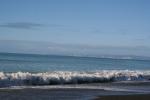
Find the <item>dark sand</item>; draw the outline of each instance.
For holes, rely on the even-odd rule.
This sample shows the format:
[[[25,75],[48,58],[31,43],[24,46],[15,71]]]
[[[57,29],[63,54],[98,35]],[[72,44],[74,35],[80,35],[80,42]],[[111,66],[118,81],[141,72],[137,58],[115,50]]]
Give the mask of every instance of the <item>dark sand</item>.
[[[101,96],[95,99],[96,100],[150,100],[150,94],[135,94],[131,95],[119,95],[105,96]]]
[[[122,92],[112,91],[108,91],[97,89],[77,89],[73,88],[69,89],[68,88],[58,89],[59,88],[51,89],[47,89],[28,88],[24,89],[0,89],[0,100],[150,100],[150,95],[148,94],[147,96],[146,94],[142,95],[137,95],[136,93],[130,92]],[[106,96],[108,95],[115,95],[113,96]],[[125,96],[120,96],[123,95],[126,94]],[[101,97],[98,97],[99,96]],[[96,98],[97,97],[99,98]]]

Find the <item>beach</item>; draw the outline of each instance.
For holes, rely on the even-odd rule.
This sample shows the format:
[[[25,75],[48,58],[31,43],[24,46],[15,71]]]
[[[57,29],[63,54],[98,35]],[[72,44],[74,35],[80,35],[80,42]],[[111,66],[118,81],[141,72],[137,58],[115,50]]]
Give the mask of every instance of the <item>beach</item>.
[[[0,0],[0,100],[150,100],[150,24],[150,0]]]
[[[25,89],[0,89],[0,100],[134,100],[148,100],[148,99],[150,96],[150,94],[139,94],[131,92],[126,92],[112,91],[108,91],[97,89],[79,89],[71,88],[53,89],[49,89],[31,88],[27,88]],[[137,98],[139,99],[136,99]]]
[[[100,96],[93,100],[149,100],[150,98],[150,94],[134,94],[132,95],[110,95],[104,96]]]

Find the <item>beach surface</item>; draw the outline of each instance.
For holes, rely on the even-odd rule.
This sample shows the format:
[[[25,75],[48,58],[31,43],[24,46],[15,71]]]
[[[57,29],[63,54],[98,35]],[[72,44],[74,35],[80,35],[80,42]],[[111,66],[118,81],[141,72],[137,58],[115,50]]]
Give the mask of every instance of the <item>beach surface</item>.
[[[142,94],[133,92],[129,92],[113,91],[108,91],[100,89],[88,89],[70,88],[63,88],[49,89],[31,88],[27,88],[23,89],[0,89],[0,100],[148,100],[149,97],[150,99],[150,94]],[[137,98],[139,99],[136,99]]]
[[[149,100],[150,98],[150,94],[132,94],[130,95],[110,95],[104,96],[100,96],[93,100]]]

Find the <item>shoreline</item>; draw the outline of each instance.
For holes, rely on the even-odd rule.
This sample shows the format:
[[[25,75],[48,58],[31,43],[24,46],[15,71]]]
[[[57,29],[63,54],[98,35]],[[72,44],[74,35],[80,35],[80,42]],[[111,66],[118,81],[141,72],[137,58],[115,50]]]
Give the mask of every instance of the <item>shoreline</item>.
[[[109,95],[103,96],[99,96],[93,100],[149,100],[150,98],[150,94],[130,94],[128,95]]]
[[[145,94],[133,92],[114,91],[111,91],[99,89],[88,89],[70,88],[51,88],[46,89],[32,88],[27,88],[23,89],[0,89],[0,99],[3,100],[134,100],[134,98],[143,98],[139,100],[149,100],[146,98],[150,98],[150,94]],[[127,95],[124,95],[125,94]],[[126,98],[128,99],[125,99]]]

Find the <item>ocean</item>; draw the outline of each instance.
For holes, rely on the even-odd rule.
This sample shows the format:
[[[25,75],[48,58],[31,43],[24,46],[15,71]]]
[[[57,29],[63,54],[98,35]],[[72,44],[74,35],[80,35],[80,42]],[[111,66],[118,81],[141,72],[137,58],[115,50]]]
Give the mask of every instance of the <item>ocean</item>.
[[[107,58],[85,57],[66,56],[50,55],[27,54],[7,53],[0,53],[0,89],[23,89],[27,88],[50,89],[92,89],[101,90],[112,91],[117,91],[115,92],[122,91],[127,92],[146,93],[150,93],[150,60],[137,59]],[[104,92],[103,95],[105,94]]]

